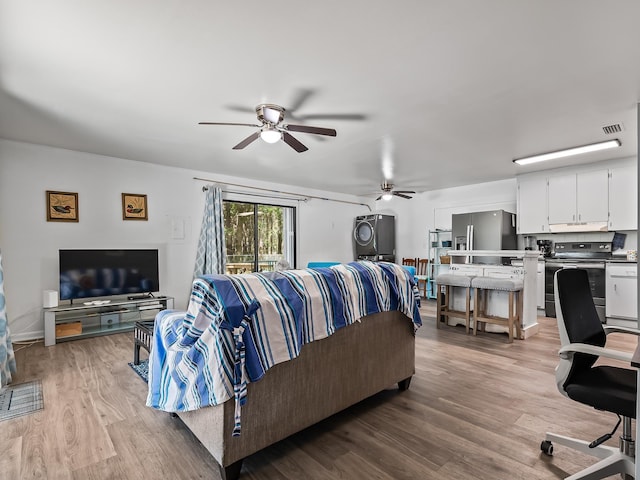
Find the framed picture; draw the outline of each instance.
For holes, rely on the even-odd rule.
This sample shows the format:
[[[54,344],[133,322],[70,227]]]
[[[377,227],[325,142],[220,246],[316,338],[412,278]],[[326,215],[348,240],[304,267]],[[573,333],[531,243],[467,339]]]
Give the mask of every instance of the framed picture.
[[[122,204],[123,220],[148,220],[147,199],[147,195],[127,193],[122,193]]]
[[[47,205],[47,221],[74,222],[79,222],[78,203],[78,193],[53,191],[46,191]]]

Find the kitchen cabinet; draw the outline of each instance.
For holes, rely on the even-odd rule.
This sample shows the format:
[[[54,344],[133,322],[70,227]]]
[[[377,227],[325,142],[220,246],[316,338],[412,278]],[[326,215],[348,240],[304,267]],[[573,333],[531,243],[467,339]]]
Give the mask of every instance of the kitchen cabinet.
[[[547,179],[546,177],[518,178],[517,193],[517,234],[543,233],[549,231],[548,221],[547,192]]]
[[[610,231],[621,230],[637,230],[637,217],[638,213],[637,206],[638,201],[637,190],[637,168],[635,164],[611,168],[609,174],[609,223],[608,228]]]
[[[637,320],[637,264],[633,263],[607,263],[606,268],[606,317],[620,318],[624,319],[633,320]]]
[[[548,219],[550,224],[565,223],[574,223],[576,220],[576,174],[568,174],[568,175],[549,177],[548,184],[548,207],[549,215]]]
[[[609,213],[608,200],[608,192],[609,180],[608,170],[599,170],[583,173],[578,173],[576,177],[577,191],[577,222],[607,222]]]
[[[573,224],[607,222],[609,213],[608,202],[609,177],[607,168],[601,170],[589,171],[549,177],[548,182],[548,220],[550,225],[557,224]]]

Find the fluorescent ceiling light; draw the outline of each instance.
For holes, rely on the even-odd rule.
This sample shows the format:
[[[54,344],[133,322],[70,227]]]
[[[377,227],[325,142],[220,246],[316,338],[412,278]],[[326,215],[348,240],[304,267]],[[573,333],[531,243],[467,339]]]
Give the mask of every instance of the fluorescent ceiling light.
[[[260,135],[261,139],[268,143],[274,143],[278,142],[281,138],[281,132],[275,129],[271,128],[265,128],[261,130]]]
[[[522,158],[513,160],[513,162],[522,165],[526,165],[539,162],[561,158],[581,154],[598,151],[621,146],[621,142],[617,139],[602,142],[556,151]]]

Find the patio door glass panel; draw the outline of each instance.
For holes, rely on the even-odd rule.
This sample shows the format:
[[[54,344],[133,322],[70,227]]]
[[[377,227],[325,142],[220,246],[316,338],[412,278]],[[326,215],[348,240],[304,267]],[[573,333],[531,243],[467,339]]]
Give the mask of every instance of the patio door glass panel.
[[[227,274],[241,273],[274,271],[279,261],[284,260],[293,268],[295,264],[295,208],[291,207],[228,201],[224,201],[225,236],[227,252]]]
[[[255,242],[254,205],[249,203],[223,201],[224,213],[224,220],[226,251],[226,273],[230,274],[251,272],[254,271],[255,259]]]

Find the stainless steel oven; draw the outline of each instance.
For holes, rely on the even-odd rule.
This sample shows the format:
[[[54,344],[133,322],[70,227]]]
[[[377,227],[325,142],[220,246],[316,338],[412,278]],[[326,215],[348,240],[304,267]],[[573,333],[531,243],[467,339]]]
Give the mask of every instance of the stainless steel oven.
[[[585,269],[588,275],[591,291],[595,306],[601,321],[605,323],[605,297],[606,293],[605,276],[605,261],[599,261],[578,262],[574,261],[558,261],[549,259],[545,264],[545,315],[548,317],[555,317],[554,284],[554,275],[557,270],[564,268],[578,268]]]
[[[596,309],[601,321],[604,323],[606,319],[605,313],[606,309],[606,289],[605,262],[611,255],[611,243],[607,242],[589,243],[577,243],[565,242],[563,243],[556,243],[554,256],[545,260],[545,316],[550,317],[555,317],[554,284],[554,274],[558,269],[567,268],[579,268],[587,270],[592,295]]]

